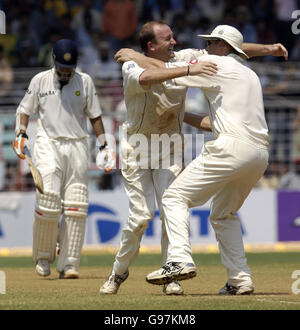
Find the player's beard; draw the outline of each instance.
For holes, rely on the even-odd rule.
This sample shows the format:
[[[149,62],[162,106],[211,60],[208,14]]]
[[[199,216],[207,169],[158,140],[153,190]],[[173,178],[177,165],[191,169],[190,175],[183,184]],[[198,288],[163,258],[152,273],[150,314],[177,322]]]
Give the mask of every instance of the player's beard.
[[[55,70],[57,78],[60,82],[65,83],[65,84],[69,82],[72,77],[74,76],[75,70],[73,70],[70,72],[65,72],[59,71],[61,70],[57,67],[56,66]]]

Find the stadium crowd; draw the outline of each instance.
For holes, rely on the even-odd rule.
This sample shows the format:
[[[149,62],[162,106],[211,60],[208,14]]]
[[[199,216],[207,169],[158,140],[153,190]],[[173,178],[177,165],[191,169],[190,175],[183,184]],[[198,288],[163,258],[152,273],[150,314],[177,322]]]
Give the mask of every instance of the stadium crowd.
[[[79,70],[89,73],[94,80],[99,92],[100,100],[104,114],[114,118],[114,125],[118,126],[123,120],[126,112],[123,97],[120,66],[113,59],[114,54],[119,48],[127,47],[139,50],[137,30],[148,20],[162,20],[171,26],[175,34],[177,50],[184,48],[197,48],[202,49],[206,46],[196,34],[208,34],[217,24],[226,24],[234,26],[242,32],[245,42],[270,44],[281,42],[289,52],[289,62],[284,64],[282,58],[268,56],[250,60],[249,64],[255,69],[261,80],[264,91],[267,120],[271,135],[270,165],[259,186],[277,188],[281,186],[281,177],[298,166],[300,155],[299,135],[300,127],[300,106],[295,105],[300,98],[299,84],[300,76],[300,41],[299,34],[292,33],[291,26],[295,20],[290,13],[300,9],[300,0],[134,0],[0,0],[0,9],[6,13],[6,35],[0,36],[0,63],[1,73],[0,96],[5,97],[8,93],[13,80],[13,70],[20,68],[38,68],[51,66],[52,45],[61,38],[68,38],[77,41],[80,51]],[[191,89],[188,95],[188,110],[195,111],[203,104],[203,97]],[[98,182],[100,189],[111,188],[120,181],[104,175]],[[285,189],[288,184],[284,181]],[[275,72],[274,65],[278,68]]]

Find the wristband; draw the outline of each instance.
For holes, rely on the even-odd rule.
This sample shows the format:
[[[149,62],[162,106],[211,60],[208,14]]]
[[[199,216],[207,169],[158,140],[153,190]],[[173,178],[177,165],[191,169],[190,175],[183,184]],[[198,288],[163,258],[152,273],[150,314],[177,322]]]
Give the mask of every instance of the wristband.
[[[101,151],[104,150],[107,146],[107,142],[104,143],[104,144],[99,147],[100,152]]]
[[[190,72],[190,65],[188,65],[188,68],[186,76],[189,76]]]

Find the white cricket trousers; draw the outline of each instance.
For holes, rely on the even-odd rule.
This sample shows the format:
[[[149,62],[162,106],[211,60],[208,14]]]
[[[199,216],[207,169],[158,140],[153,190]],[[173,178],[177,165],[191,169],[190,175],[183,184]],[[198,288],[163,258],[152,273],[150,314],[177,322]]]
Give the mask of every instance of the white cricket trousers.
[[[207,142],[203,147],[201,154],[189,164],[187,168],[183,171],[166,191],[163,196],[162,203],[166,221],[166,228],[169,240],[169,245],[167,262],[193,262],[191,245],[189,239],[189,208],[205,204],[212,196],[210,219],[211,224],[215,232],[223,264],[227,270],[229,284],[236,286],[247,284],[252,284],[251,273],[245,256],[240,221],[235,215],[240,208],[254,186],[266,170],[268,162],[268,150],[266,146],[258,145],[251,141],[222,132],[216,140]]]
[[[150,169],[128,168],[122,171],[124,182],[125,190],[129,200],[129,215],[128,220],[122,231],[120,247],[115,259],[112,273],[120,275],[127,271],[129,267],[139,253],[140,243],[143,235],[148,226],[149,222],[153,219],[155,212],[155,198],[160,212],[160,218],[162,222],[162,235],[161,239],[162,259],[163,265],[166,261],[168,246],[168,240],[165,228],[161,204],[162,195],[180,172],[181,168],[177,165],[173,165],[166,169]]]

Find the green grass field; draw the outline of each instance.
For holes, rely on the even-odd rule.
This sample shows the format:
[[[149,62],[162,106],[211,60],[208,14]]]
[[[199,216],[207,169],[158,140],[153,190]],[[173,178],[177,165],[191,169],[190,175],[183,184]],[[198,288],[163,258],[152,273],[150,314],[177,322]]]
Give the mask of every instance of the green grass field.
[[[220,261],[220,254],[194,254],[194,259],[198,268],[198,274],[196,278],[181,282],[185,292],[185,296],[165,296],[162,292],[162,287],[148,284],[145,280],[145,275],[159,267],[161,258],[159,254],[140,254],[130,269],[130,276],[121,286],[117,295],[111,296],[100,296],[98,292],[100,287],[110,272],[114,258],[113,254],[83,255],[81,259],[80,274],[80,279],[74,280],[60,280],[53,264],[51,276],[45,278],[38,277],[35,273],[33,261],[30,257],[0,257],[0,270],[5,272],[6,278],[6,294],[0,294],[0,310],[144,310],[275,310],[285,310],[300,309],[300,295],[293,294],[291,288],[294,279],[291,277],[294,270],[300,269],[300,252],[288,252],[274,253],[247,253],[248,263],[252,271],[255,288],[255,293],[250,296],[220,296],[216,293],[226,283],[226,272]]]

